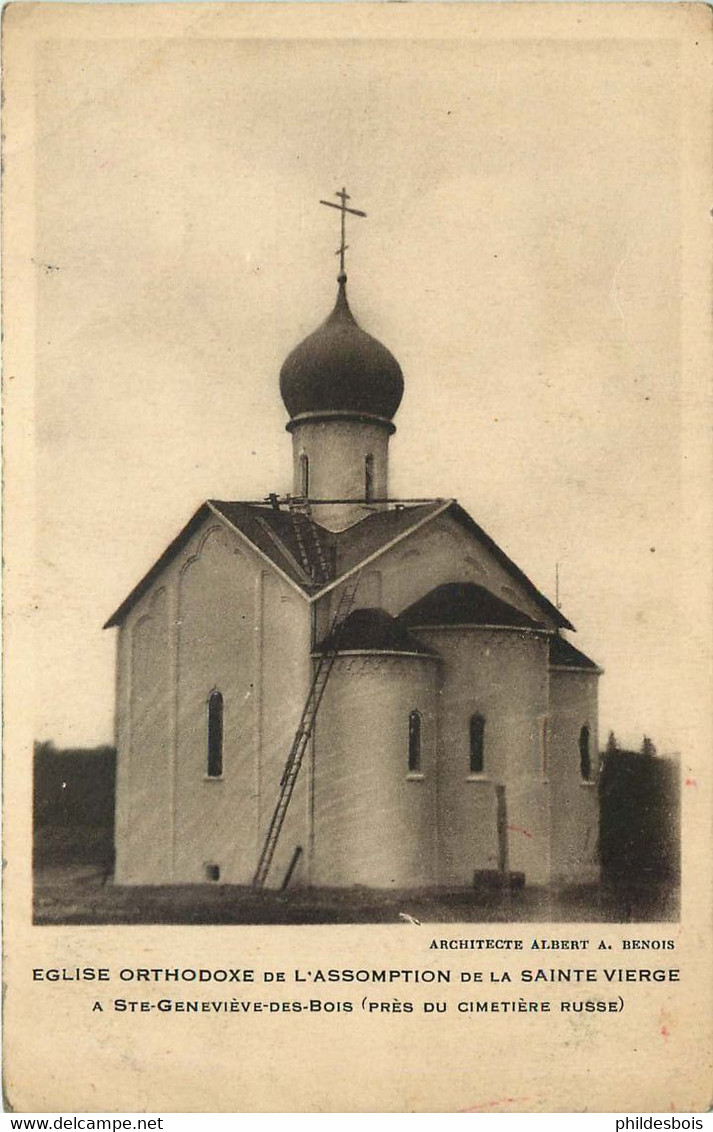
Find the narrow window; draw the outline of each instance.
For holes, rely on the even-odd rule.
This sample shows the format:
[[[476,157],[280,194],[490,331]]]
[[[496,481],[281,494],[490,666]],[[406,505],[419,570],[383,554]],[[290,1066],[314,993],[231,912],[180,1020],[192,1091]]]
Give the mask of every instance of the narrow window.
[[[309,497],[309,458],[307,454],[303,453],[299,456],[300,478],[300,495],[306,499]]]
[[[208,703],[208,744],[207,775],[211,778],[220,778],[223,773],[223,695],[218,691],[213,691],[210,695]]]
[[[591,781],[590,735],[589,727],[585,725],[580,729],[579,740],[580,774],[583,781]]]
[[[365,501],[371,501],[374,497],[374,458],[372,454],[368,454],[365,458]]]
[[[469,768],[471,774],[482,774],[484,769],[484,739],[485,719],[481,714],[475,713],[470,720],[470,759]]]
[[[408,769],[410,773],[421,773],[421,733],[422,721],[420,713],[414,709],[409,715],[408,748]]]

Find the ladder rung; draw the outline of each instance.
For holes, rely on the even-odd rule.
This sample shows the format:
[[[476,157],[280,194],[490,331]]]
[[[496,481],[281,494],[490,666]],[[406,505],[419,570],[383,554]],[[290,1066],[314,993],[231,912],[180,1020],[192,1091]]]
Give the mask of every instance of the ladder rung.
[[[330,580],[328,567],[318,532],[311,513],[311,507],[308,499],[294,497],[289,500],[289,506],[293,521],[293,526],[303,567],[312,579],[324,583]],[[313,550],[316,554],[316,561],[311,560],[305,540],[305,531],[309,531]]]

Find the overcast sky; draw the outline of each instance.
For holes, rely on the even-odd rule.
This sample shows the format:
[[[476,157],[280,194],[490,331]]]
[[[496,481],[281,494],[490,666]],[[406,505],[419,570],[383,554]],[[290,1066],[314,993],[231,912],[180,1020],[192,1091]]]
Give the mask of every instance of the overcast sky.
[[[351,224],[348,259],[350,303],[360,324],[391,348],[404,370],[406,390],[391,448],[391,488],[396,496],[454,496],[551,599],[560,562],[562,608],[579,630],[572,640],[602,664],[601,733],[638,746],[645,730],[663,750],[678,749],[676,673],[681,645],[677,612],[680,498],[679,103],[670,42],[491,37],[279,41],[227,35],[215,19],[209,36],[47,40],[37,51],[37,450],[39,683],[37,737],[65,745],[93,745],[113,739],[114,633],[100,627],[205,498],[252,499],[290,488],[291,448],[278,388],[279,365],[291,348],[326,317],[335,298],[339,217],[317,203],[344,184],[368,218]]]

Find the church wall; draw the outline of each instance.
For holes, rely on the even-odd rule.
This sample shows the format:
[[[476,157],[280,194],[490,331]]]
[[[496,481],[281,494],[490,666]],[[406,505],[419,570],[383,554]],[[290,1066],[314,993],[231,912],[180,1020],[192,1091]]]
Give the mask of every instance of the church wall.
[[[552,795],[552,871],[554,880],[583,882],[597,880],[599,871],[598,860],[599,805],[598,676],[595,672],[555,669],[550,670],[550,711],[548,752],[549,778]],[[582,781],[579,740],[582,726],[589,727],[591,777],[589,781]]]
[[[128,625],[121,630],[119,688],[120,706],[117,734],[118,745],[115,878],[117,883],[158,883],[170,873],[171,851],[171,799],[164,785],[172,774],[172,752],[168,740],[171,699],[169,680],[169,603],[167,587],[159,584],[143,601]]]
[[[209,519],[130,614],[121,630],[119,694],[119,754],[117,788],[117,883],[208,883],[208,866],[218,866],[220,882],[250,883],[269,809],[271,813],[294,726],[306,694],[309,675],[309,606],[275,571],[263,570],[259,556],[221,523]],[[208,702],[212,691],[223,695],[223,774],[218,777],[208,775]],[[304,785],[293,801],[288,821],[300,827],[300,840],[305,842],[306,792]]]
[[[317,721],[314,748],[314,850],[312,864],[312,883],[325,886],[419,887],[435,884],[436,728],[437,661],[426,657],[381,656],[373,654],[346,654],[336,660]],[[422,720],[421,772],[409,773],[409,713],[418,710]]]
[[[174,854],[174,880],[195,883],[206,881],[208,866],[218,866],[221,880],[245,884],[250,878],[250,863],[255,859],[257,834],[255,801],[257,750],[256,692],[258,658],[255,648],[256,629],[259,625],[259,570],[251,552],[238,546],[232,534],[219,522],[205,529],[196,551],[183,559],[178,580],[178,620],[177,723]],[[214,691],[223,695],[223,772],[221,777],[209,777],[207,767],[209,698]]]
[[[444,514],[436,518],[399,542],[374,561],[374,567],[382,573],[382,603],[387,612],[395,615],[439,585],[451,582],[470,582],[484,587],[497,596],[549,627],[555,627],[551,616],[542,610],[529,594],[474,536],[465,531],[452,517]]]
[[[310,624],[310,606],[274,572],[262,571],[261,612],[262,632],[259,637],[260,663],[259,733],[260,745],[260,775],[258,783],[259,823],[259,850],[264,843],[278,796],[282,776],[312,679]],[[308,866],[310,777],[308,748],[289,805],[268,878],[268,886],[279,886],[286,873],[295,849],[301,846],[302,856],[290,882],[296,884],[305,879]]]
[[[433,627],[413,630],[414,634],[439,653],[442,659],[438,730],[438,805],[439,883],[446,885],[472,884],[474,871],[496,871],[503,863],[506,848],[508,869],[525,872],[528,883],[542,883],[549,878],[549,811],[546,786],[543,781],[542,737],[548,702],[547,637],[515,630]],[[478,714],[484,717],[483,744],[483,771],[471,772],[471,717]],[[504,786],[505,810],[500,801],[500,832],[497,786]]]

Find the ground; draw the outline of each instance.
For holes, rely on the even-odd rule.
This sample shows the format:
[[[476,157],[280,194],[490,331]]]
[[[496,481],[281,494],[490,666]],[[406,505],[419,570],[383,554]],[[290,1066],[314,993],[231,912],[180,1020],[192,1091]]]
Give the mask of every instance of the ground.
[[[651,883],[637,888],[585,886],[556,889],[530,887],[509,892],[494,889],[381,891],[365,889],[294,889],[284,893],[270,891],[256,892],[247,887],[198,885],[115,887],[110,869],[91,863],[35,865],[34,916],[35,924],[247,924],[408,923],[407,916],[424,923],[571,922],[627,922],[676,921],[679,915],[678,890],[672,885]]]

